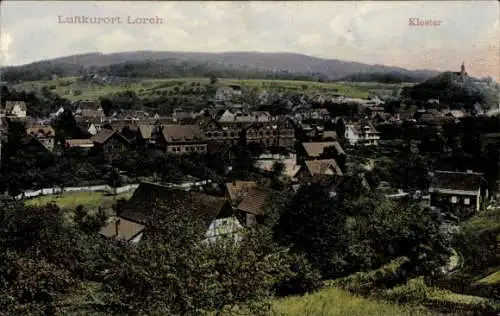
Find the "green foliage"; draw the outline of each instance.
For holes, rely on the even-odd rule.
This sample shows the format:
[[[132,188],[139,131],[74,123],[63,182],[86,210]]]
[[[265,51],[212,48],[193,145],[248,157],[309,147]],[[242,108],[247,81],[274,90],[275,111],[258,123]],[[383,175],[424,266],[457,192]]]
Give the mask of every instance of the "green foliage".
[[[48,262],[44,259],[33,259],[20,257],[12,251],[4,251],[0,254],[2,265],[0,268],[0,305],[3,313],[10,315],[32,315],[53,314],[57,306],[57,301],[59,296],[69,292],[79,284],[78,280],[66,270],[59,267],[52,263]]]
[[[218,81],[218,78],[214,76],[211,76],[210,79],[210,83],[211,85],[215,85]]]
[[[498,104],[498,97],[499,89],[498,85],[486,85],[479,83],[474,79],[469,77],[462,81],[458,75],[450,72],[446,72],[412,87],[403,88],[403,95],[412,99],[426,101],[429,99],[439,99],[440,103],[446,104],[451,106],[462,105],[472,105],[477,102],[487,106],[487,108]]]
[[[131,192],[124,193],[116,196],[112,195],[106,195],[101,192],[70,192],[59,195],[53,195],[36,197],[25,201],[25,206],[42,206],[51,203],[58,205],[62,209],[74,209],[81,205],[84,207],[86,212],[91,212],[97,211],[99,206],[106,208],[111,207],[114,201],[123,198],[127,199],[131,196]]]
[[[495,284],[500,284],[500,271],[495,271],[497,272],[492,273],[484,278],[478,281],[478,283]]]
[[[435,214],[429,210],[414,206],[401,205],[375,196],[363,197],[351,197],[342,195],[335,197],[330,197],[327,189],[314,185],[302,187],[287,206],[276,227],[276,238],[296,250],[305,253],[313,266],[319,269],[325,277],[332,278],[344,276],[357,271],[375,268],[401,256],[406,256],[410,261],[403,266],[407,273],[432,274],[439,267],[445,264],[448,258],[449,237],[440,230],[440,224]]]
[[[333,286],[338,287],[353,293],[365,295],[376,293],[381,288],[390,288],[396,285],[406,282],[407,278],[407,274],[404,268],[405,264],[409,263],[409,259],[405,257],[401,257],[394,260],[378,269],[366,272],[358,272],[343,278],[336,279],[328,282],[328,286]]]
[[[492,267],[500,266],[500,255],[498,237],[500,234],[500,210],[489,210],[475,216],[460,224],[460,230],[453,240],[454,246],[464,257],[464,272],[470,272],[475,274],[482,273]]]
[[[27,105],[27,115],[31,117],[40,118],[44,118],[49,116],[49,114],[55,112],[60,106],[65,107],[70,105],[69,100],[63,98],[54,90],[50,90],[46,84],[43,89],[32,89],[21,91],[17,91],[14,89],[7,89],[2,92],[2,106],[5,101],[13,100],[18,101],[25,101]]]
[[[371,171],[371,175],[377,184],[381,181],[389,182],[393,187],[408,190],[426,190],[430,184],[430,179],[429,172],[431,171],[428,161],[425,156],[407,152],[394,155],[389,159],[379,159],[375,164],[375,168]]]
[[[74,211],[74,221],[68,221],[66,212],[60,210],[56,205],[50,205],[26,208],[20,206],[2,207],[0,243],[7,246],[0,255],[3,263],[0,267],[0,304],[7,315],[28,314],[103,314],[196,315],[211,311],[219,313],[225,310],[245,310],[257,315],[268,310],[267,302],[279,285],[284,283],[305,285],[312,289],[320,278],[310,270],[303,258],[288,254],[288,250],[275,244],[266,227],[249,231],[238,244],[229,239],[211,243],[200,243],[206,229],[205,223],[181,207],[155,205],[149,215],[146,233],[141,243],[133,247],[103,239],[97,236],[96,229],[102,225],[103,213],[90,214],[81,206]],[[299,269],[290,269],[297,264]]]
[[[382,298],[399,303],[403,303],[411,302],[425,305],[444,312],[463,313],[467,311],[472,311],[482,313],[494,313],[500,311],[500,305],[497,303],[484,298],[475,296],[458,294],[447,290],[427,286],[422,278],[408,280],[407,284],[388,289],[381,293]]]
[[[421,74],[406,74],[397,72],[387,73],[376,73],[378,72],[371,73],[367,73],[366,72],[349,75],[339,80],[341,81],[358,82],[374,82],[387,83],[420,82],[428,78],[428,74],[423,73]]]

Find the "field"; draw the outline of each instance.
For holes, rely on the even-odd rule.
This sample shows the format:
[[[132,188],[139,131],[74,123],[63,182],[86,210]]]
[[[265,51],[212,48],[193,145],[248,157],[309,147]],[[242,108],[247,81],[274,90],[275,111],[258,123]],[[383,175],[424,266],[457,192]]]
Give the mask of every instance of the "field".
[[[352,295],[345,291],[335,288],[327,288],[312,294],[307,295],[300,297],[294,297],[276,300],[272,307],[276,315],[285,316],[363,316],[369,315],[372,316],[398,316],[411,315],[415,316],[426,315],[434,315],[423,308],[392,304],[360,297]]]
[[[500,270],[499,270],[495,272],[478,281],[477,282],[477,283],[492,284],[500,284]]]
[[[494,230],[500,229],[500,209],[490,210],[484,211],[462,223],[460,226],[466,231],[472,233],[478,234],[482,231],[489,230],[493,231]]]
[[[88,210],[96,209],[100,206],[104,208],[111,207],[114,201],[123,198],[130,198],[132,191],[114,196],[105,194],[101,192],[85,192],[67,193],[59,195],[42,196],[25,201],[26,206],[44,205],[52,202],[58,205],[62,209],[72,209],[79,205],[84,205]]]
[[[80,81],[78,77],[67,77],[49,81],[41,81],[25,82],[12,87],[17,90],[30,91],[40,91],[42,87],[47,87],[60,96],[72,100],[96,100],[100,97],[129,90],[136,92],[140,96],[144,96],[172,90],[178,87],[188,86],[194,83],[204,87],[210,83],[208,78],[180,78],[158,79],[144,79],[136,83],[124,84],[104,84],[106,85],[94,84]],[[310,93],[322,93],[331,94],[335,93],[356,98],[367,98],[371,93],[379,91],[391,91],[407,84],[352,83],[342,83],[338,82],[326,83],[307,81],[277,80],[267,80],[251,79],[247,80],[231,79],[220,79],[217,84],[221,86],[234,84],[249,88],[267,89],[277,87],[284,90],[293,91],[302,91]],[[80,94],[75,94],[75,91],[80,91]]]

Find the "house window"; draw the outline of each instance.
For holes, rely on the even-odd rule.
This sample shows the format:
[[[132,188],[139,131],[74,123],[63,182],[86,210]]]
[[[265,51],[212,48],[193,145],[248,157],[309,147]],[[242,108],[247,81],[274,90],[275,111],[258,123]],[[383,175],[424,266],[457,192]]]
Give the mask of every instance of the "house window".
[[[464,204],[466,205],[470,205],[470,198],[464,198]]]
[[[455,204],[456,202],[457,204],[458,198],[456,196],[452,196],[451,199],[451,203]]]

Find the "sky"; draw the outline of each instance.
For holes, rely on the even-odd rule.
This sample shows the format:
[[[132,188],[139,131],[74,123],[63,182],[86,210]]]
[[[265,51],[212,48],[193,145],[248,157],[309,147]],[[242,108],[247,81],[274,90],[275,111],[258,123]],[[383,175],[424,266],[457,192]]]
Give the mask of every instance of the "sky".
[[[265,2],[254,1],[240,2],[193,1],[187,2],[167,1],[163,2],[61,1],[6,1],[0,3],[0,65],[19,65],[50,58],[93,52],[105,53],[142,50],[216,52],[233,51],[286,52],[300,53],[316,57],[404,67],[409,69],[458,70],[464,60],[468,73],[478,77],[489,76],[500,80],[500,30],[499,26],[500,6],[498,1],[391,2],[325,1]],[[70,23],[73,16],[113,18],[115,23],[87,24]],[[416,27],[416,19],[437,21],[430,25]],[[143,18],[151,19],[156,23],[143,24],[135,23]]]

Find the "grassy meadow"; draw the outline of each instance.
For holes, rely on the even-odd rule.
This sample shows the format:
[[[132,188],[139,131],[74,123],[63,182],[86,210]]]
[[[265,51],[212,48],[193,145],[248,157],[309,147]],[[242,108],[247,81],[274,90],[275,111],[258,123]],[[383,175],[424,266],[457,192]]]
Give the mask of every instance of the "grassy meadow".
[[[73,209],[80,205],[82,205],[90,210],[95,210],[100,206],[104,208],[111,207],[114,201],[123,198],[127,199],[131,197],[133,191],[125,193],[113,196],[114,195],[108,195],[101,192],[74,192],[55,195],[42,196],[24,201],[26,206],[34,206],[45,205],[49,203],[54,203],[62,209]]]
[[[140,96],[144,96],[163,93],[165,91],[172,91],[177,88],[187,87],[194,83],[203,87],[210,83],[209,78],[188,78],[144,79],[136,83],[122,84],[95,84],[81,81],[79,77],[66,77],[53,80],[26,82],[14,85],[14,89],[24,91],[39,91],[43,87],[47,87],[60,96],[72,100],[95,100],[108,95],[129,90],[136,92]],[[407,84],[356,83],[333,82],[325,83],[309,81],[277,80],[271,80],[249,79],[245,80],[235,79],[219,79],[217,85],[221,86],[235,84],[251,89],[251,88],[268,89],[278,87],[283,90],[288,91],[302,91],[311,93],[340,94],[350,97],[359,98],[366,98],[372,93],[378,91],[391,91]],[[74,91],[81,91],[81,94],[75,95]]]
[[[293,297],[276,300],[273,305],[273,309],[275,315],[284,316],[382,316],[401,316],[410,315],[414,316],[435,315],[421,307],[410,306],[393,304],[352,295],[345,291],[335,288],[327,288],[312,294],[308,294],[300,297]]]
[[[484,278],[477,281],[477,283],[490,284],[500,284],[500,270],[497,271],[490,274]]]
[[[488,230],[495,230],[500,229],[500,209],[489,210],[483,211],[474,216],[460,224],[460,226],[464,231],[473,233],[478,234],[483,231]]]

